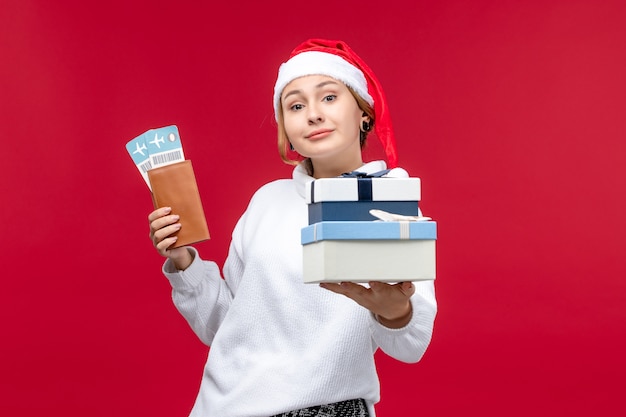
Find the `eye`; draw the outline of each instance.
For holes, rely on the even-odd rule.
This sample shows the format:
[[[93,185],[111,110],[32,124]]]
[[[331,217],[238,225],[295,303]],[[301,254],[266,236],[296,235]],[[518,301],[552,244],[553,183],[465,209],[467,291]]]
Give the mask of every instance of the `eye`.
[[[331,102],[335,100],[336,100],[337,96],[333,94],[329,95],[328,95],[323,98],[323,101],[327,102]]]
[[[295,104],[291,106],[288,108],[292,111],[302,110],[303,106],[302,104]]]

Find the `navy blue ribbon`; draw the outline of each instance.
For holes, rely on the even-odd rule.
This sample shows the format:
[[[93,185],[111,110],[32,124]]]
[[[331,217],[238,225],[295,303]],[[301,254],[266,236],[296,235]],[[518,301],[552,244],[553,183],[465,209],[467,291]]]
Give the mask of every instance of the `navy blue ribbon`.
[[[349,178],[357,178],[358,190],[358,201],[372,201],[373,197],[372,186],[372,178],[376,178],[381,177],[387,174],[391,170],[389,169],[384,170],[369,174],[364,172],[357,171],[353,171],[348,173],[343,173],[340,177]]]
[[[369,174],[365,172],[358,171],[354,171],[347,173],[345,173],[341,174],[341,177],[345,177],[350,178],[354,177],[359,178],[370,178],[381,177],[385,175],[391,171],[391,169],[386,169],[384,170]]]

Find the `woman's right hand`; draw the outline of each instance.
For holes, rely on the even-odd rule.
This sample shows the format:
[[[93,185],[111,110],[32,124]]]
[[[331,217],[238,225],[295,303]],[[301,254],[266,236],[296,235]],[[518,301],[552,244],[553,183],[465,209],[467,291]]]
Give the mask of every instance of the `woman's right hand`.
[[[148,219],[150,227],[150,238],[154,246],[159,254],[172,260],[176,268],[180,270],[186,269],[192,262],[193,258],[187,248],[183,247],[168,249],[176,242],[177,237],[171,235],[181,229],[181,225],[178,221],[180,216],[171,213],[171,207],[164,207],[155,210],[149,214]]]

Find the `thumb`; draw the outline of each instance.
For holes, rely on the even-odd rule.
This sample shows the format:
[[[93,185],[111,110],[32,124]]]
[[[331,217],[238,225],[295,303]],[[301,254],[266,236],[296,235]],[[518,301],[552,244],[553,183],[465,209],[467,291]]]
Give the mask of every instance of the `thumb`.
[[[410,296],[411,295],[415,292],[415,288],[412,282],[408,281],[410,282],[402,282],[401,285],[401,289],[405,294]]]

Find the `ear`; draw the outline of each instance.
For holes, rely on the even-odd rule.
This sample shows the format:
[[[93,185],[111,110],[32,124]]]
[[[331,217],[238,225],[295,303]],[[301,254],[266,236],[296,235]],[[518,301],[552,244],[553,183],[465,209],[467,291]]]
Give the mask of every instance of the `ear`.
[[[370,122],[370,117],[363,113],[364,117],[362,115],[362,118],[361,123],[359,129],[360,127],[361,132],[365,133],[369,132],[372,128],[372,124]]]

